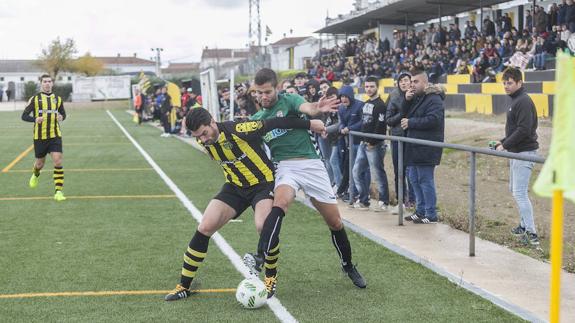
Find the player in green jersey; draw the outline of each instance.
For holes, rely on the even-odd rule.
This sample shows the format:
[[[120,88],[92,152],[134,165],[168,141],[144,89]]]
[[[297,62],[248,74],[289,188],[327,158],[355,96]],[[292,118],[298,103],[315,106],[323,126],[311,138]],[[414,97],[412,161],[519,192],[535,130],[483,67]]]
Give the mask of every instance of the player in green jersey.
[[[260,236],[257,254],[246,254],[243,261],[255,271],[261,270],[261,266],[269,253],[269,246],[277,244],[282,220],[290,204],[294,201],[297,191],[302,189],[311,202],[323,217],[331,232],[331,238],[340,258],[342,268],[355,285],[360,288],[366,288],[366,282],[352,262],[352,250],[337,205],[336,198],[318,148],[308,131],[300,129],[276,130],[267,132],[263,139],[270,148],[273,161],[277,163],[273,208],[263,225],[272,228],[264,231],[270,233],[269,236]],[[264,68],[257,72],[255,79],[255,90],[262,109],[251,117],[255,120],[262,120],[279,117],[295,116],[303,118],[317,115],[324,112],[336,111],[340,101],[335,98],[329,99],[324,97],[315,103],[306,102],[302,97],[296,94],[279,94],[276,89],[277,77],[273,70]]]

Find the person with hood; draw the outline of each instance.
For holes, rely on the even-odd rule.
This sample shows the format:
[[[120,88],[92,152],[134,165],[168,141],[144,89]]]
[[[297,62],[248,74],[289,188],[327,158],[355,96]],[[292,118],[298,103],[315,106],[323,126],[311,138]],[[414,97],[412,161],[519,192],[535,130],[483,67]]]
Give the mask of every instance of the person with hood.
[[[402,107],[405,101],[405,95],[411,84],[411,74],[407,72],[401,72],[397,79],[397,86],[389,96],[387,103],[386,121],[389,128],[389,135],[396,136],[405,136],[405,133],[400,124],[401,119],[405,117],[405,115],[402,110]],[[406,164],[404,158],[403,169],[403,202],[405,206],[410,206],[415,205],[415,194],[413,191],[413,185],[406,186],[407,170]],[[398,141],[392,141],[391,146],[394,175],[395,188],[396,196],[399,197],[399,193],[398,186],[399,182],[398,149]],[[392,214],[398,214],[399,210],[398,205],[392,209]],[[405,143],[403,149],[405,153]],[[406,192],[410,193],[407,196]]]
[[[444,104],[445,92],[441,86],[429,85],[427,76],[423,70],[414,70],[412,74],[411,85],[405,96],[406,101],[404,105],[405,117],[401,119],[400,123],[408,138],[444,142]],[[440,164],[442,153],[442,148],[409,143],[406,146],[405,161],[410,170],[408,175],[413,186],[416,198],[416,211],[410,216],[405,217],[406,220],[419,224],[437,223],[438,219],[436,209],[436,192],[434,180],[434,171],[436,166]]]
[[[387,175],[384,168],[384,158],[386,150],[386,145],[384,140],[366,137],[361,137],[361,142],[356,154],[353,169],[353,175],[355,186],[359,194],[359,200],[354,204],[354,208],[361,210],[369,210],[370,208],[375,212],[387,211],[389,204],[389,193]],[[370,76],[365,79],[364,86],[365,92],[368,98],[363,105],[362,110],[362,117],[361,132],[366,133],[385,135],[386,131],[385,117],[387,108],[384,102],[382,101],[378,92],[378,78]],[[377,184],[378,195],[378,203],[370,207],[370,200],[369,196],[371,180],[370,176],[374,176]]]
[[[346,137],[346,148],[349,148],[348,135],[350,131],[360,131],[362,123],[362,114],[363,102],[359,101],[354,98],[354,91],[352,87],[348,85],[345,85],[340,88],[339,93],[341,104],[338,110],[339,128],[339,132]],[[342,175],[343,175],[342,182],[338,189],[338,194],[345,202],[346,192],[348,191],[350,182],[349,173],[350,161],[353,169],[354,158],[350,160],[350,153],[349,149],[345,149],[343,160]],[[353,136],[352,149],[352,153],[354,157],[357,155],[357,151],[361,142],[361,138],[357,136]],[[352,196],[349,196],[348,203],[353,204],[358,193],[352,178],[351,181],[351,186]]]

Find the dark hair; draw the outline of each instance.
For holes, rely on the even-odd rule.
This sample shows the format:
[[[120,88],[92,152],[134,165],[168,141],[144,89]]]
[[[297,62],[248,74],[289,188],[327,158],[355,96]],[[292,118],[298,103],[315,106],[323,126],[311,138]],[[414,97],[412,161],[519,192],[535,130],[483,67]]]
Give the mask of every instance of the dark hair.
[[[206,109],[202,108],[192,108],[187,114],[185,118],[186,119],[185,123],[187,128],[191,131],[196,131],[202,126],[206,126],[211,123],[212,117],[210,113]]]
[[[374,76],[369,76],[365,79],[364,84],[368,82],[372,82],[376,83],[377,86],[378,84],[378,78]]]
[[[522,81],[522,74],[520,70],[516,68],[510,67],[509,67],[504,70],[502,77],[503,80],[507,80],[512,79],[516,82]]]
[[[256,73],[254,81],[256,85],[262,85],[266,83],[270,82],[273,88],[274,86],[274,89],[277,85],[277,77],[276,73],[272,70],[267,68],[262,68],[264,69],[261,69]]]
[[[425,74],[425,71],[423,69],[417,68],[413,68],[410,72],[410,73],[412,77],[415,76],[422,74]]]
[[[333,87],[331,87],[327,90],[325,95],[326,97],[330,97],[330,96],[334,95],[338,96],[338,89],[332,86]]]
[[[330,81],[323,79],[325,80],[321,80],[319,83],[320,85],[325,84],[329,84],[327,85],[331,87],[331,82],[328,82]]]
[[[292,88],[296,90],[297,91],[299,91],[297,87],[294,85],[288,85],[290,86],[286,87],[286,90]]]
[[[47,74],[44,74],[40,76],[40,81],[41,81],[45,78],[50,78],[53,82],[53,79],[51,75]]]

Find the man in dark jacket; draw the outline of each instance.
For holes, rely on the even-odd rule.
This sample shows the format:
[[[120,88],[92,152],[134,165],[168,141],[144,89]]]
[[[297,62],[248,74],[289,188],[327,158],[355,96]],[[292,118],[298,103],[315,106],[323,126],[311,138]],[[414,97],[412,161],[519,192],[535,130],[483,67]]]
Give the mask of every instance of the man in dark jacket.
[[[411,75],[407,72],[401,72],[397,79],[397,87],[390,95],[387,102],[386,122],[389,127],[389,134],[393,136],[405,136],[405,132],[401,127],[400,122],[405,116],[404,111],[401,111],[405,101],[405,94],[411,85]],[[415,194],[413,190],[413,185],[406,186],[407,170],[406,164],[404,158],[403,169],[403,201],[406,206],[415,206]],[[399,192],[398,188],[399,180],[398,176],[399,172],[398,163],[398,141],[392,141],[391,144],[392,157],[394,172],[395,191],[398,198]],[[398,205],[392,209],[392,214],[398,214],[399,212]],[[405,193],[409,191],[409,195]],[[405,144],[404,147],[403,151],[405,151]]]
[[[164,137],[170,137],[171,129],[170,119],[170,115],[172,108],[171,102],[171,98],[167,92],[167,88],[165,85],[161,90],[161,97],[159,96],[157,100],[159,102],[160,114],[160,119],[162,126],[163,124],[164,131],[161,136]]]
[[[385,171],[383,162],[386,149],[385,141],[372,138],[363,137],[357,152],[353,169],[353,175],[355,186],[359,193],[359,199],[354,205],[355,209],[366,210],[370,210],[370,202],[369,195],[371,182],[370,177],[374,176],[376,180],[379,195],[378,204],[371,207],[374,212],[387,211],[389,203],[389,196],[387,175]],[[386,105],[381,99],[378,92],[378,78],[370,76],[365,79],[364,86],[365,91],[369,99],[363,104],[362,113],[362,119],[361,132],[385,135],[386,131],[385,114],[386,116]]]
[[[482,27],[482,32],[483,36],[487,37],[488,36],[495,36],[495,24],[488,17],[484,19]]]
[[[411,138],[444,142],[444,92],[440,86],[428,86],[428,79],[426,73],[420,70],[412,72],[412,84],[406,95],[406,117],[401,120],[401,128],[407,131],[407,137]],[[441,163],[442,148],[408,143],[406,149],[406,162],[410,170],[409,174],[410,180],[414,187],[416,198],[416,210],[414,214],[405,218],[419,224],[436,223],[438,219],[436,209],[436,192],[434,180],[434,168]]]
[[[338,111],[339,127],[339,132],[347,138],[349,131],[361,131],[362,115],[363,102],[359,101],[354,98],[354,92],[352,86],[344,85],[339,91],[341,103]],[[352,163],[351,167],[353,168],[353,163],[355,159],[350,159],[350,153],[348,149],[346,149],[343,159],[342,175],[343,174],[342,182],[337,193],[341,198],[349,187],[348,185],[350,181],[349,176],[349,163]],[[352,149],[352,155],[356,157],[361,138],[357,136],[353,136]],[[351,180],[352,185],[351,189],[353,193],[349,200],[350,204],[358,194],[352,179]],[[346,146],[349,147],[349,142],[346,142]]]
[[[505,91],[511,98],[511,104],[507,113],[507,117],[505,129],[505,137],[495,145],[496,149],[500,151],[507,151],[531,156],[535,156],[539,147],[537,139],[538,137],[536,132],[538,124],[537,113],[535,106],[532,100],[528,95],[523,87],[521,70],[512,68],[507,68],[502,77]],[[520,216],[520,225],[512,230],[513,234],[523,237],[524,241],[537,246],[539,242],[536,232],[533,215],[533,208],[528,195],[528,191],[530,179],[534,162],[524,161],[512,159],[510,162],[510,188],[519,210]]]

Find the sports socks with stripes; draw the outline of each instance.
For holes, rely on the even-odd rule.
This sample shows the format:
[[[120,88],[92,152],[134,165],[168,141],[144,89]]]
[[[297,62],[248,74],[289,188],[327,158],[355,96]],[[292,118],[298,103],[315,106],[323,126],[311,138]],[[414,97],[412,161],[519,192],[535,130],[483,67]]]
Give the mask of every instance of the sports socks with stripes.
[[[62,191],[64,183],[64,171],[62,166],[55,166],[54,169],[53,178],[55,187],[55,191]]]
[[[348,268],[353,265],[352,262],[352,252],[351,247],[345,228],[342,227],[342,229],[337,231],[331,230],[332,243],[333,243],[337,251],[341,261],[341,263],[344,268]]]
[[[279,256],[279,235],[281,230],[281,226],[285,213],[281,207],[273,207],[265,221],[261,232],[258,244],[258,255],[263,256],[264,260],[265,275],[268,277],[277,275],[277,263]]]
[[[181,285],[185,288],[189,288],[198,268],[201,264],[205,258],[207,251],[210,237],[203,234],[198,231],[196,231],[190,242],[188,247],[184,255],[184,261],[181,274]]]

